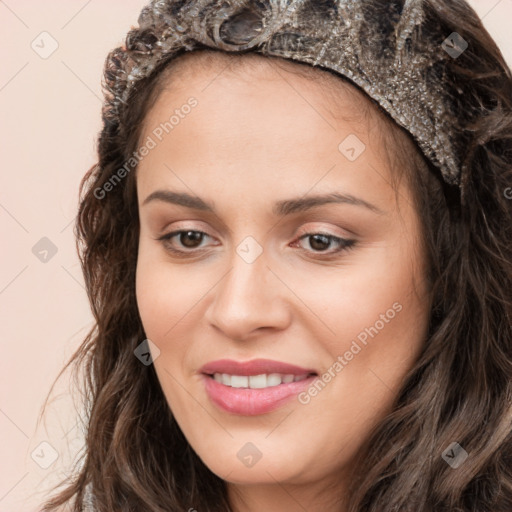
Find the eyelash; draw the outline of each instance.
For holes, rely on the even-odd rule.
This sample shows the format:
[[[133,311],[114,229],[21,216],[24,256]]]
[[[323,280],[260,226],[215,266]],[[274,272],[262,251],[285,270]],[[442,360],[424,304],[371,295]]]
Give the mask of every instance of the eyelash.
[[[341,247],[338,250],[330,252],[322,251],[311,251],[315,254],[322,256],[333,256],[353,248],[357,242],[353,239],[347,239],[335,236],[331,234],[323,232],[309,232],[301,235],[298,239],[298,241],[317,235],[323,236],[327,238],[331,241],[337,242]],[[182,250],[172,247],[170,243],[171,239],[178,235],[190,232],[195,233],[199,233],[211,238],[208,234],[202,231],[190,229],[175,230],[156,239],[161,241],[166,249],[172,253],[179,256],[186,257],[191,255],[199,251],[195,248],[188,250]],[[309,252],[306,248],[305,252]]]

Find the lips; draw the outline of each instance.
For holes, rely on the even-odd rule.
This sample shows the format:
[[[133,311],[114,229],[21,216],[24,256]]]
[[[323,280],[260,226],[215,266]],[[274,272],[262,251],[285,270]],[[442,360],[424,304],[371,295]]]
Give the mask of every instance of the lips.
[[[310,385],[319,374],[314,370],[276,361],[260,359],[244,362],[224,359],[208,363],[201,368],[202,377],[206,392],[211,401],[222,410],[235,414],[251,416],[271,412],[282,406]],[[246,382],[251,383],[258,377],[266,375],[275,377],[279,374],[288,378],[275,380],[276,386],[269,383],[269,387],[262,388],[242,385]],[[223,375],[224,379],[218,377]]]

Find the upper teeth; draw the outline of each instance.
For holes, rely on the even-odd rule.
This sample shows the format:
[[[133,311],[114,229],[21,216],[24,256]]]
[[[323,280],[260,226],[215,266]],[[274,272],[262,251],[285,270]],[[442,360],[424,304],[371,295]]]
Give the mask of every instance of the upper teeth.
[[[263,374],[252,376],[230,375],[228,374],[214,373],[213,378],[218,382],[230,387],[241,388],[264,388],[276,386],[282,383],[289,383],[307,378],[307,375],[296,376],[291,374],[279,374],[275,373],[271,374]]]

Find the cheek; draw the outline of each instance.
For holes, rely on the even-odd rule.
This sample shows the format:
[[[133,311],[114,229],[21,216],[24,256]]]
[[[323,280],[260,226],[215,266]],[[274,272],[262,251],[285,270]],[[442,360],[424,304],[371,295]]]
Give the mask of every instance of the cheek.
[[[388,273],[367,271],[364,275],[348,272],[345,279],[331,280],[328,288],[309,293],[308,298],[312,310],[321,311],[321,319],[333,332],[329,333],[324,326],[318,329],[316,338],[329,357],[323,359],[323,365],[317,386],[312,386],[299,398],[309,416],[321,418],[326,417],[326,409],[334,423],[320,427],[326,439],[335,440],[345,451],[346,456],[353,456],[372,428],[390,409],[405,375],[413,365],[423,345],[428,318],[428,305],[413,293],[411,274],[389,269]],[[319,345],[315,347],[318,354]]]
[[[193,271],[191,266],[183,265],[171,265],[161,257],[158,251],[147,251],[140,248],[136,274],[136,297],[139,311],[145,331],[148,337],[162,340],[179,330],[183,329],[189,318],[193,317],[193,310],[211,287],[205,279],[207,275],[197,270]],[[176,327],[179,321],[179,329]]]
[[[194,315],[194,308],[208,289],[197,273],[188,272],[184,266],[171,268],[168,262],[162,260],[158,251],[146,252],[141,247],[136,272],[136,295],[138,308],[145,334],[158,348],[160,352],[153,364],[166,399],[173,412],[186,411],[191,404],[188,396],[177,382],[182,382],[184,373],[190,373],[188,362],[192,334],[197,326],[197,319]],[[197,414],[202,414],[198,409]]]
[[[385,247],[372,253],[372,257],[352,265],[349,259],[347,264],[328,271],[324,268],[312,266],[309,272],[290,272],[289,279],[293,279],[293,289],[307,307],[310,318],[316,317],[318,326],[318,339],[322,339],[329,349],[329,353],[335,356],[348,349],[351,341],[357,339],[363,343],[374,338],[387,339],[387,347],[391,352],[395,346],[403,344],[406,351],[416,332],[421,336],[417,328],[424,324],[428,306],[422,295],[425,291],[418,289],[418,296],[413,287],[415,270],[410,259],[402,257],[401,262],[396,256],[394,247],[392,251]],[[309,326],[315,324],[311,320],[307,322]]]
[[[331,276],[323,277],[320,270],[308,275],[297,273],[295,290],[304,297],[304,302],[317,314],[319,321],[310,322],[308,326],[317,325],[314,338],[317,342],[317,354],[321,344],[322,352],[328,356],[322,360],[323,381],[327,387],[318,386],[324,399],[316,399],[316,391],[312,389],[312,396],[304,396],[304,402],[315,402],[311,410],[320,415],[323,400],[333,403],[340,402],[340,421],[356,417],[369,425],[387,410],[400,386],[404,376],[413,365],[423,346],[427,328],[429,307],[421,279],[406,252],[394,247],[392,251],[388,249],[373,252],[375,257],[357,265],[337,269]],[[350,432],[350,422],[344,424],[345,432]],[[418,283],[417,289],[412,285]]]

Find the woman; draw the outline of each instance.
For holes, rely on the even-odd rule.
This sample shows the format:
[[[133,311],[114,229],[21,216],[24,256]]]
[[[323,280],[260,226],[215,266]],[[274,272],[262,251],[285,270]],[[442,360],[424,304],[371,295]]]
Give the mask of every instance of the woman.
[[[472,9],[463,0],[260,2],[154,1],[143,10],[124,47],[111,51],[105,67],[105,102],[97,163],[84,177],[77,229],[84,274],[96,324],[72,361],[85,368],[88,421],[86,449],[75,481],[44,507],[47,512],[73,500],[75,510],[228,511],[508,511],[512,509],[512,355],[511,296],[512,76],[501,54]]]

